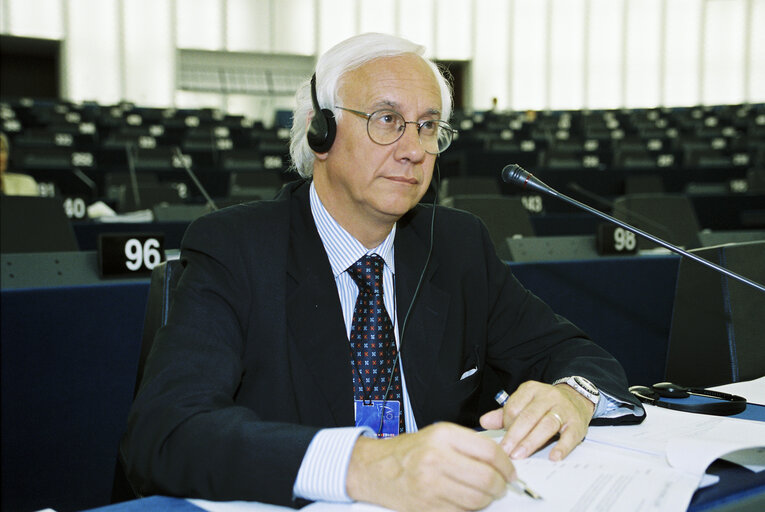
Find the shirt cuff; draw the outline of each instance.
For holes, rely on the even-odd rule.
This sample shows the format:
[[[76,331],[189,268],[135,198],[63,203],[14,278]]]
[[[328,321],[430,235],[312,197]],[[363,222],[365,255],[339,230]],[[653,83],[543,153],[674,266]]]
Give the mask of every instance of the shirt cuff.
[[[375,433],[369,427],[343,427],[337,428],[322,429],[314,436],[309,445],[300,467],[293,489],[293,494],[297,497],[313,501],[352,502],[346,491],[346,476],[353,448],[359,436],[375,437]]]
[[[628,402],[624,402],[609,395],[601,390],[599,394],[600,396],[593,418],[614,418],[628,415],[643,416],[644,412],[642,408],[637,407],[633,404]]]

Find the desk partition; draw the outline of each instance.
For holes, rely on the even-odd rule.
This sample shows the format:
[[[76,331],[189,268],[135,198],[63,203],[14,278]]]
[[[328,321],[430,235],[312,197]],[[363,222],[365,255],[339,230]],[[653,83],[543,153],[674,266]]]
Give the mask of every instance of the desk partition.
[[[73,223],[74,232],[81,251],[95,251],[98,247],[98,236],[103,233],[160,233],[164,234],[165,249],[178,249],[190,221],[174,221],[139,223],[106,223],[89,221],[87,222],[77,222]]]
[[[2,510],[30,511],[50,507],[62,512],[100,506],[109,502],[117,448],[132,398],[148,284],[148,280],[140,282],[3,290],[1,323],[2,435],[1,442]]]
[[[604,258],[595,260],[523,263],[510,263],[511,268],[518,279],[558,313],[572,321],[619,360],[625,369],[630,384],[650,384],[663,380],[679,257],[672,255],[617,258]]]

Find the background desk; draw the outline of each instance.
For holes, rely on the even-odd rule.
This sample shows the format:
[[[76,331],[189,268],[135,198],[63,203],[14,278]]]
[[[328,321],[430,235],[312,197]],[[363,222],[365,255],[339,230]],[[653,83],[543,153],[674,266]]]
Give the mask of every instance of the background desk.
[[[108,281],[44,288],[3,289],[1,305],[2,377],[2,510],[31,511],[49,506],[63,512],[109,504],[118,441],[124,429],[133,391],[148,287],[147,279],[133,282]],[[518,278],[558,311],[576,323],[621,360],[632,383],[648,384],[662,380],[678,258],[673,256],[511,264]]]
[[[665,365],[678,267],[680,258],[674,255],[607,258],[593,260],[526,263],[510,263],[513,272],[520,281],[559,313],[575,323],[600,345],[617,358],[624,367],[630,384],[651,384],[664,380]]]
[[[72,225],[80,251],[95,251],[98,247],[98,236],[103,233],[163,233],[165,249],[178,249],[183,236],[189,224],[189,221],[174,221],[139,223],[104,223],[88,221],[89,222],[74,222]]]

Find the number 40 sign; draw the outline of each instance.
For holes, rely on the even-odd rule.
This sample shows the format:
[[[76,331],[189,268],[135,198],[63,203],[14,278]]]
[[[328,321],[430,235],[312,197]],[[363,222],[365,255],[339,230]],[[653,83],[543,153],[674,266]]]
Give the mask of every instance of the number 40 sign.
[[[100,273],[102,277],[137,277],[150,275],[152,269],[164,260],[164,234],[142,234],[121,233],[104,233],[99,236],[98,252]]]

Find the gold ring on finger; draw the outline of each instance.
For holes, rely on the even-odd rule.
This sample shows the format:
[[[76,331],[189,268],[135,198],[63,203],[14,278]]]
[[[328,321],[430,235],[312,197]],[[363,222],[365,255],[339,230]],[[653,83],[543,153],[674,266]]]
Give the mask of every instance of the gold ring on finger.
[[[559,414],[553,411],[551,411],[552,416],[558,421],[559,425],[559,430],[563,427],[564,423],[563,420]]]

